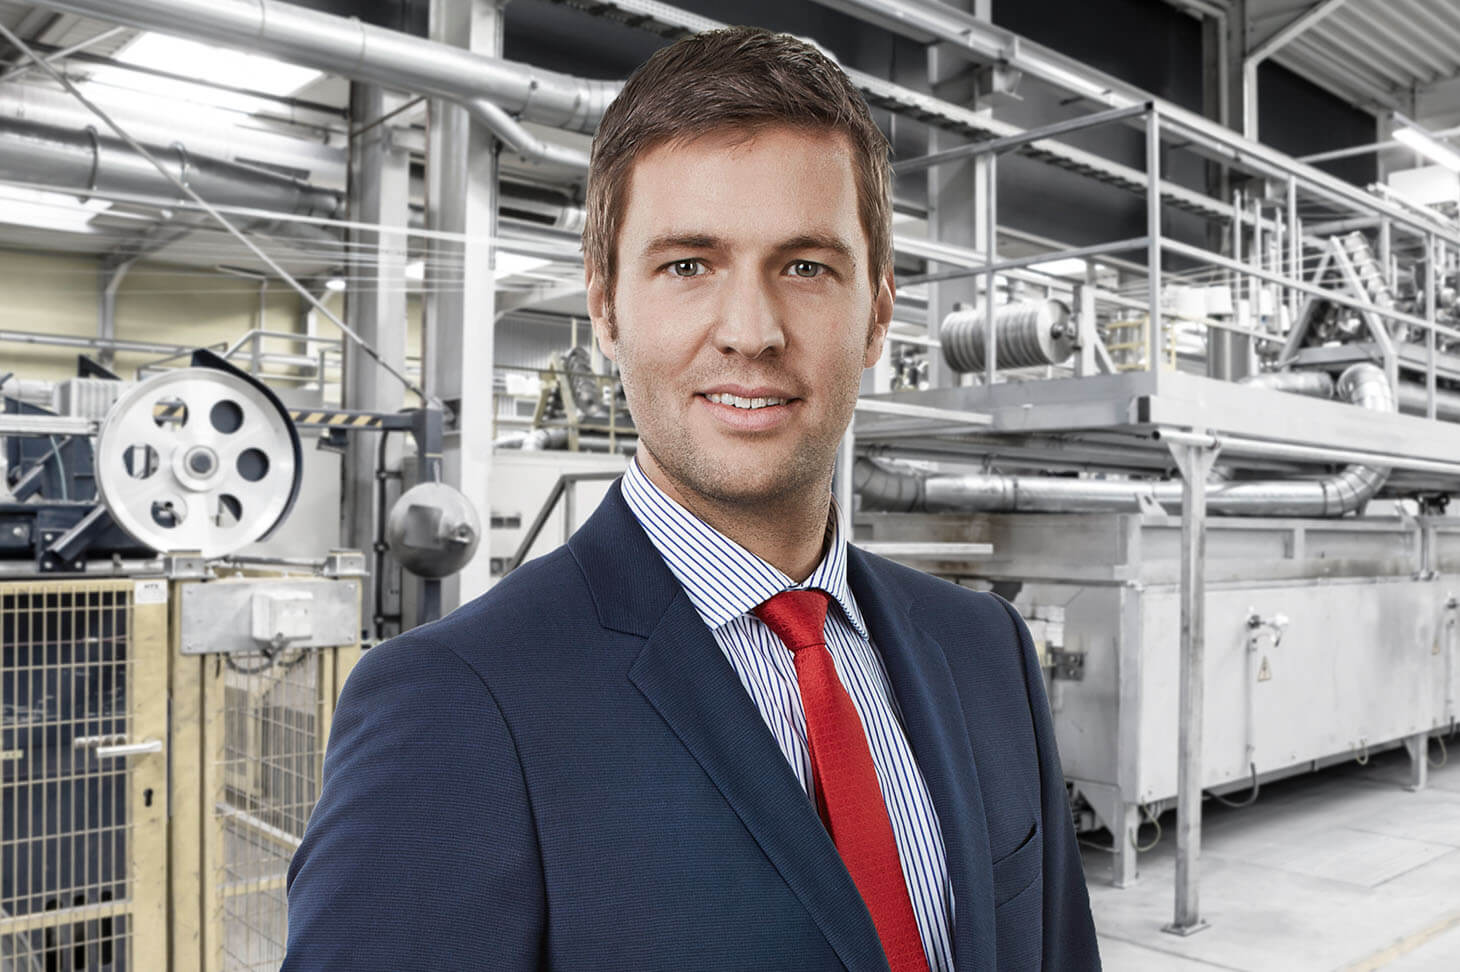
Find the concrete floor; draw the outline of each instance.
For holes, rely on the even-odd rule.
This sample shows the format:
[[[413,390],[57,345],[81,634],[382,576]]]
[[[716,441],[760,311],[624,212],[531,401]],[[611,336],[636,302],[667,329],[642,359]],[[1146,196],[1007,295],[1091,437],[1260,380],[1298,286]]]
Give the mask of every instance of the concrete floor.
[[[1140,880],[1124,890],[1109,886],[1110,854],[1086,848],[1085,865],[1105,969],[1115,972],[1199,972],[1220,969],[1248,972],[1370,972],[1457,972],[1460,968],[1460,736],[1450,743],[1454,758],[1431,771],[1427,790],[1407,792],[1409,761],[1402,750],[1373,755],[1366,766],[1350,764],[1267,785],[1252,808],[1230,809],[1206,801],[1200,870],[1200,908],[1211,927],[1185,938],[1160,930],[1172,918],[1175,838],[1175,811],[1161,817],[1165,832],[1156,848],[1140,856]],[[1431,743],[1431,760],[1440,760],[1440,747]],[[1142,829],[1142,841],[1152,840],[1154,828]]]

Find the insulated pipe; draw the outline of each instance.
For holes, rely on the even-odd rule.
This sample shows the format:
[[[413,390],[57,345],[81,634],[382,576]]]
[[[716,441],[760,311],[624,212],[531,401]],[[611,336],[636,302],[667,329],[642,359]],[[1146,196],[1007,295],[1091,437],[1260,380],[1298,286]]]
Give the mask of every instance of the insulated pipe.
[[[1323,371],[1286,371],[1261,373],[1242,380],[1240,384],[1264,387],[1325,399],[1333,397],[1334,384],[1331,375]],[[1421,384],[1400,381],[1396,396],[1398,411],[1403,413],[1424,416],[1428,414],[1428,401],[1425,387]],[[1460,423],[1460,393],[1442,388],[1436,390],[1436,419]]]
[[[1145,501],[1178,508],[1182,501],[1182,483],[983,474],[926,476],[900,472],[861,457],[854,466],[854,484],[867,509],[906,512],[1069,512],[1140,511]],[[1336,474],[1316,481],[1291,480],[1207,483],[1207,508],[1213,513],[1222,515],[1333,517],[1356,511],[1375,495],[1389,474],[1389,469],[1354,464]],[[1395,412],[1395,396],[1381,367],[1362,362],[1347,369],[1337,383],[1337,392],[1345,401],[1378,411]]]
[[[57,188],[177,198],[177,188],[156,169],[117,138],[100,134],[95,129],[73,130],[10,119],[0,123],[0,180],[49,185]],[[179,178],[215,204],[329,218],[341,210],[339,194],[267,170],[206,157],[194,157],[179,145],[172,149],[153,147],[149,150]]]
[[[47,8],[245,50],[350,78],[442,97],[462,104],[485,97],[519,119],[582,132],[591,132],[621,86],[619,82],[582,79],[507,60],[489,57],[355,20],[269,0],[92,0],[47,0]]]
[[[1266,372],[1247,376],[1240,380],[1240,384],[1288,392],[1323,399],[1332,398],[1334,393],[1334,380],[1327,371],[1306,370],[1296,371]]]
[[[248,161],[300,172],[314,185],[344,186],[348,150],[313,140],[247,126],[246,117],[213,112],[203,117],[191,115],[181,124],[175,105],[166,98],[129,91],[123,95],[97,92],[90,96],[142,144],[147,145],[174,145],[185,127],[183,139],[190,153],[232,162]],[[35,84],[0,84],[0,130],[7,130],[12,120],[75,131],[99,126],[98,118],[66,91]],[[223,119],[239,118],[238,125]]]
[[[0,116],[0,181],[51,187],[58,191],[96,191],[102,199],[110,193],[169,201],[176,197],[175,187],[116,139],[95,137],[88,131]],[[327,218],[344,216],[343,193],[252,166],[194,153],[179,143],[170,148],[154,144],[147,147],[158,158],[182,167],[188,182],[217,204],[279,212],[286,225],[271,231],[324,243],[339,244],[326,227],[286,222],[288,214]],[[578,237],[584,210],[570,204],[550,205],[527,198],[524,207],[553,217],[565,230],[505,219],[499,228],[506,249],[561,261],[579,260]],[[518,203],[509,185],[501,193],[504,206]],[[411,226],[423,224],[422,213],[413,209]]]
[[[586,152],[539,138],[531,133],[506,111],[492,101],[478,98],[467,102],[465,106],[471,116],[488,128],[504,145],[513,151],[525,162],[561,170],[566,174],[575,177],[586,176],[589,166],[589,156]]]
[[[1425,385],[1401,381],[1398,388],[1398,404],[1401,412],[1423,416],[1428,415],[1428,399]],[[1444,389],[1436,389],[1436,419],[1452,422],[1460,422],[1460,393]]]

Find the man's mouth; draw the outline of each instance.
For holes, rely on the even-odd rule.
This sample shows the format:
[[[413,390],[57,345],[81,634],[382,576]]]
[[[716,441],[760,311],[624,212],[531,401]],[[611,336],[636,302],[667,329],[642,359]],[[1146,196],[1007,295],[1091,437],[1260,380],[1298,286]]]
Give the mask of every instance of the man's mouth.
[[[725,393],[711,393],[704,396],[712,403],[730,406],[741,409],[752,410],[771,406],[788,404],[789,399],[772,397],[760,397],[748,398]]]

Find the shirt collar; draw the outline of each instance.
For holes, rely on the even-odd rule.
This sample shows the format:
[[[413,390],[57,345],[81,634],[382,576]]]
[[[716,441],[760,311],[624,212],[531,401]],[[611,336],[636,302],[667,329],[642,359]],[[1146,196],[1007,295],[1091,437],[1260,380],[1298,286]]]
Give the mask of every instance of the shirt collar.
[[[804,582],[796,584],[787,575],[699,519],[657,487],[633,460],[629,463],[621,484],[625,501],[706,624],[713,631],[746,614],[776,594],[793,589],[822,589],[832,597],[859,635],[868,638],[863,618],[848,586],[846,571],[847,546],[834,498],[829,519],[830,540],[822,560]]]

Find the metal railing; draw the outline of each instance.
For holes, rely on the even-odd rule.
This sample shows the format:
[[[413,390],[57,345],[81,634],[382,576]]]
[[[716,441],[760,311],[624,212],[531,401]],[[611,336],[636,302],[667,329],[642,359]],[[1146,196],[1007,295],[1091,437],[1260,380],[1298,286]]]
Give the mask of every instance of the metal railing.
[[[618,472],[586,472],[562,474],[558,477],[546,500],[524,535],[514,554],[503,567],[502,575],[509,574],[524,562],[560,501],[563,505],[564,527],[564,541],[573,533],[577,517],[575,489],[578,483],[586,481],[607,481],[616,479],[622,474]]]

